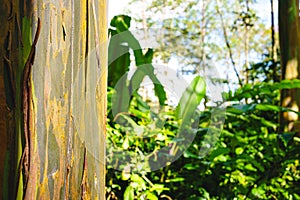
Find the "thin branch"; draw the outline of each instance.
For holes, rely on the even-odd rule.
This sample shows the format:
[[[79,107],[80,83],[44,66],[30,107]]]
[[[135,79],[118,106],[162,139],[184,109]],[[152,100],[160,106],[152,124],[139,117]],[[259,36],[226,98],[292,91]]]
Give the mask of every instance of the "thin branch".
[[[272,55],[272,57],[275,61],[274,57],[276,53],[274,52],[276,51],[275,48],[275,30],[274,15],[274,4],[273,0],[270,0],[271,6],[271,30],[272,46],[272,51],[271,49]]]
[[[220,18],[223,31],[223,33],[226,45],[228,49],[230,58],[232,64],[236,75],[238,79],[239,84],[242,88],[243,85],[241,79],[237,70],[235,62],[233,58],[233,55],[230,44],[229,42],[227,33],[222,14],[220,11],[219,6],[219,1],[217,0],[217,13],[219,14]]]

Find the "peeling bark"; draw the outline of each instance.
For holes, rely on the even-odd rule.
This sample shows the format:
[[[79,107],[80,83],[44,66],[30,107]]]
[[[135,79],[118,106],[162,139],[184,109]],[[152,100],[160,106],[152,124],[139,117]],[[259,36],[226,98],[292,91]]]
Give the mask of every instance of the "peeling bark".
[[[3,118],[0,122],[1,133],[8,134],[6,182],[10,187],[5,188],[4,199],[22,198],[27,199],[105,199],[105,164],[104,159],[105,153],[106,84],[107,68],[106,43],[107,38],[106,15],[106,0],[62,1],[58,0],[50,1],[27,1],[5,0],[0,11],[1,18],[6,19],[0,32],[1,36],[0,43],[2,61],[0,68],[7,76],[0,75],[0,82],[6,77],[5,88],[0,84],[1,91],[5,90],[6,102],[0,102],[0,111],[5,108],[5,114],[10,116],[9,120],[2,128]],[[36,45],[35,61],[32,65],[32,73],[29,77],[32,91],[27,92],[27,109],[24,113],[30,113],[30,118],[25,114],[26,126],[22,126],[21,75],[28,55],[38,18],[40,18],[42,26],[39,41]],[[19,164],[23,151],[29,146],[29,170],[23,170],[18,178]],[[26,137],[23,136],[24,132],[32,136],[26,146]],[[29,23],[23,20],[25,16]],[[27,177],[25,171],[29,171]]]

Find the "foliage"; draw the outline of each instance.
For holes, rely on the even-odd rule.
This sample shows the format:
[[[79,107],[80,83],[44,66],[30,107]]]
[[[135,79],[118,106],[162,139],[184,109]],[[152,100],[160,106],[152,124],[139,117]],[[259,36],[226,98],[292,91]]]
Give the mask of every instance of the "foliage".
[[[143,79],[146,75],[153,81],[155,93],[159,99],[160,105],[163,105],[166,99],[166,95],[164,90],[162,86],[159,81],[154,74],[154,69],[152,65],[153,50],[149,48],[145,54],[144,54],[140,45],[137,40],[129,30],[131,18],[125,15],[120,15],[122,16],[117,16],[112,19],[111,24],[113,28],[109,29],[109,33],[112,37],[109,47],[108,69],[109,69],[108,85],[113,87],[116,86],[117,91],[117,95],[116,99],[123,101],[129,101],[129,99],[122,99],[125,98],[129,98],[133,92],[135,92],[139,87]],[[127,72],[129,69],[130,64],[129,55],[129,49],[133,50],[134,53],[136,66],[138,67],[136,71],[130,81],[130,83],[127,82]],[[114,104],[123,105],[125,104],[122,102],[117,102]],[[116,111],[123,112],[124,107]]]
[[[257,62],[257,57],[265,53],[271,42],[269,35],[271,30],[266,29],[265,25],[257,15],[253,8],[255,5],[256,1],[246,1],[228,0],[224,1],[214,0],[203,0],[199,1],[191,0],[184,1],[180,0],[172,1],[150,0],[139,1],[133,0],[132,6],[129,13],[139,22],[137,28],[147,28],[156,30],[155,35],[159,37],[160,45],[155,51],[155,56],[167,62],[171,59],[176,59],[180,64],[182,74],[186,74],[191,73],[198,74],[210,68],[212,63],[218,65],[220,71],[224,72],[225,78],[233,73],[236,67],[238,71],[245,72],[240,74],[241,77],[246,76],[249,63],[245,61],[245,57],[249,57],[249,62]],[[226,30],[226,41],[225,43],[222,29]],[[224,24],[220,22],[219,11],[223,18]],[[230,61],[229,51],[232,53],[232,63],[227,61]],[[138,12],[134,12],[136,7],[139,7]],[[227,41],[230,46],[230,51],[227,47]]]
[[[259,82],[252,85],[248,83],[234,92],[230,91],[223,94],[225,104],[229,105],[226,110],[226,118],[221,136],[207,156],[201,156],[201,150],[204,146],[203,142],[210,128],[213,107],[208,107],[200,113],[196,113],[199,117],[199,123],[193,142],[185,152],[172,164],[154,171],[148,170],[131,170],[116,171],[112,165],[107,167],[107,199],[230,199],[300,199],[300,138],[293,132],[278,133],[278,112],[293,112],[279,106],[279,94],[281,89],[300,88],[300,80],[273,82],[269,80],[273,77],[270,75],[265,82]],[[158,113],[153,111],[147,101],[143,100],[136,91],[133,95],[128,93],[128,104],[122,116],[127,129],[117,123],[112,111],[115,102],[112,100],[117,90],[110,87],[108,93],[108,112],[110,113],[107,127],[108,153],[118,150],[137,152],[151,152],[167,146],[174,141],[175,135],[185,123],[185,119],[181,120],[177,117],[180,106],[176,108],[166,105]],[[189,93],[187,89],[180,101],[182,105],[195,92]],[[204,87],[200,87],[202,92],[196,95],[194,105],[198,105],[203,96]],[[146,134],[151,137],[146,138],[138,137],[129,137],[132,132]],[[186,119],[190,118],[191,106],[188,110]],[[121,154],[117,159],[120,163],[124,158]],[[198,85],[196,78],[190,87]],[[118,73],[120,72],[111,70],[110,73]],[[130,163],[136,167],[139,163]],[[111,74],[111,78],[119,76]],[[131,81],[126,78],[126,84]],[[123,73],[130,70],[126,68]],[[260,68],[263,64],[257,64]],[[140,59],[135,55],[135,59]]]

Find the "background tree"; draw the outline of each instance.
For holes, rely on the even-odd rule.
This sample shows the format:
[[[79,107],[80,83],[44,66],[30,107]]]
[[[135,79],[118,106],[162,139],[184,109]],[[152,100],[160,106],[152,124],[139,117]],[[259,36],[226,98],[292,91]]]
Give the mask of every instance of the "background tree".
[[[279,0],[279,34],[280,44],[281,66],[281,76],[282,80],[292,80],[300,78],[300,51],[299,47],[300,43],[299,32],[299,0],[291,0],[287,1]],[[289,108],[299,113],[300,103],[300,88],[295,88],[293,89],[285,89],[281,91],[281,107]],[[280,115],[281,132],[292,132],[300,133],[300,124],[298,115],[295,113],[289,112],[285,112]]]
[[[17,1],[4,0],[0,7],[0,12],[2,23],[0,43],[1,63],[1,90],[5,82],[5,98],[1,98],[1,111],[5,112],[7,117],[6,126],[2,116],[1,121],[1,141],[6,138],[8,144],[6,154],[3,186],[3,199],[104,199],[104,166],[106,95],[106,68],[107,62],[106,45],[101,45],[107,40],[106,13],[106,1],[88,0],[82,1]],[[32,66],[32,71],[27,80],[23,74],[27,66]],[[28,94],[25,103],[28,107],[24,107],[24,94]],[[36,33],[40,33],[33,42]],[[6,109],[5,110],[3,100],[5,100]],[[33,53],[35,48],[35,58]],[[27,89],[22,89],[23,85]]]
[[[270,30],[263,28],[265,25],[257,15],[254,9],[255,1],[241,1],[231,0],[225,1],[209,0],[197,1],[193,0],[185,1],[169,1],[150,0],[141,2],[133,1],[133,5],[142,7],[145,11],[143,15],[139,13],[131,13],[138,22],[144,22],[137,25],[137,28],[145,27],[148,28],[160,29],[159,33],[155,33],[161,42],[160,47],[156,49],[156,56],[167,62],[172,58],[178,59],[179,65],[179,71],[181,70],[183,74],[203,73],[204,69],[213,63],[218,66],[218,68],[224,75],[224,79],[232,80],[231,85],[235,82],[241,84],[249,83],[250,69],[252,64],[257,62],[259,56],[269,53],[267,42],[271,42],[269,35]]]

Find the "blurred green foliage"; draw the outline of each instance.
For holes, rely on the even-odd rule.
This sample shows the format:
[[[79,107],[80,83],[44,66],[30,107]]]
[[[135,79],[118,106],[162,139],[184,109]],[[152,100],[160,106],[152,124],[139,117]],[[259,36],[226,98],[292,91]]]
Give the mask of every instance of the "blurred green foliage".
[[[119,172],[111,165],[107,165],[106,186],[107,199],[123,199],[127,200],[140,199],[150,200],[165,199],[300,199],[300,138],[294,133],[278,133],[278,113],[291,111],[278,106],[280,89],[300,87],[300,81],[294,81],[270,82],[266,81],[251,85],[247,84],[233,92],[223,93],[224,100],[229,105],[226,110],[225,119],[221,136],[208,155],[203,157],[199,155],[203,140],[209,128],[213,107],[208,107],[200,113],[196,113],[199,117],[199,126],[193,142],[180,158],[169,165],[156,171],[146,170],[139,170],[132,172],[124,170]],[[178,109],[164,104],[166,95],[160,96],[157,91],[157,97],[163,109],[158,114],[152,110],[150,105],[136,92],[143,78],[153,72],[153,65],[147,65],[151,70],[140,74],[134,91],[127,91],[128,106],[116,112],[122,112],[124,126],[120,126],[116,121],[116,117],[112,110],[113,104],[117,103],[112,97],[122,98],[117,94],[122,90],[130,89],[134,76],[129,81],[127,75],[121,87],[116,89],[116,83],[129,69],[130,61],[127,53],[124,54],[126,62],[114,62],[109,72],[108,107],[107,141],[109,148],[107,153],[115,151],[151,152],[169,145],[176,138],[176,134],[184,124],[184,117],[181,121],[178,116]],[[114,29],[110,29],[111,35],[127,31],[130,25],[130,18],[126,16],[115,17],[111,25]],[[141,51],[134,54],[137,67],[144,63],[150,64],[151,60],[145,59],[146,55]],[[139,45],[133,35],[128,32],[121,42],[112,45],[123,45],[127,38]],[[205,92],[205,87],[201,87],[202,91],[195,98],[193,105],[199,104]],[[182,105],[189,105],[184,99],[189,99],[193,94],[185,93],[180,101]],[[131,132],[147,134],[148,138],[130,136]],[[272,64],[260,63],[253,67],[260,67]],[[131,49],[135,48],[127,41],[126,48]],[[188,107],[186,120],[191,114]],[[126,159],[121,156],[115,160]],[[196,83],[197,77],[191,85]]]

